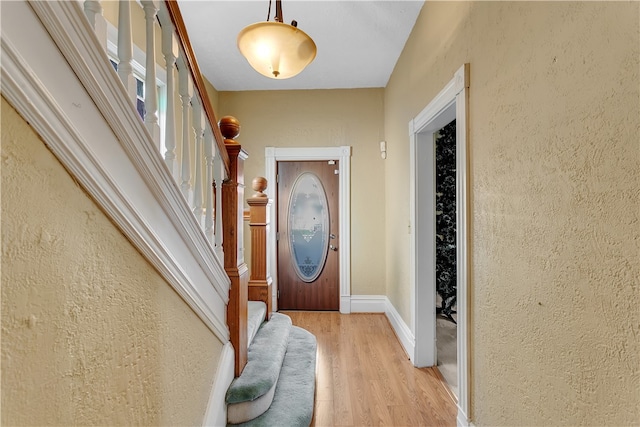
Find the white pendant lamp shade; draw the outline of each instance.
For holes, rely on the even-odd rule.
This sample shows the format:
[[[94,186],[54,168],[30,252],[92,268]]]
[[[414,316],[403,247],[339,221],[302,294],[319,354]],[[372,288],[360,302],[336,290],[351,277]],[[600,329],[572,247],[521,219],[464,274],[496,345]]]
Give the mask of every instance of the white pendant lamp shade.
[[[316,55],[316,46],[314,42],[306,33],[294,26],[280,22],[271,22],[267,21],[253,24],[246,27],[239,33],[237,40],[239,50],[256,71],[265,76],[276,79],[284,79],[292,77],[300,73],[307,65],[313,61]]]

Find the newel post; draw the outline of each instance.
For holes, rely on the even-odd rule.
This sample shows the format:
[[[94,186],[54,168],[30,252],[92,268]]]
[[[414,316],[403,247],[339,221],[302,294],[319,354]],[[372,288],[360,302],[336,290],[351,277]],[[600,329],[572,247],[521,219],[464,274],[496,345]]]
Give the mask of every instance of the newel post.
[[[268,215],[270,202],[267,195],[262,192],[267,188],[267,180],[263,177],[256,177],[252,182],[252,187],[255,192],[253,197],[246,199],[250,209],[251,251],[251,271],[249,283],[248,294],[249,300],[254,301],[262,301],[266,303],[267,309],[265,320],[269,320],[272,312],[272,279],[268,272],[267,253],[267,238],[269,223],[269,217]]]
[[[247,311],[248,289],[248,268],[244,261],[243,240],[244,160],[249,156],[233,138],[238,136],[240,128],[239,122],[234,117],[226,116],[221,119],[219,124],[221,132],[225,139],[225,144],[230,162],[228,179],[222,184],[222,205],[224,266],[231,281],[227,311],[227,323],[229,327],[231,343],[235,350],[235,376],[239,376],[247,362]]]

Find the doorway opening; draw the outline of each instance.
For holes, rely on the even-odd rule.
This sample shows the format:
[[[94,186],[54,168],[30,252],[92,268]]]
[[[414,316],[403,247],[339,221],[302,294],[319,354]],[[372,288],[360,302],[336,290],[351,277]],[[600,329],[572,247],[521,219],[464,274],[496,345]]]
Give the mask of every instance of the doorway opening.
[[[438,361],[438,326],[438,314],[448,314],[455,321],[456,375],[455,381],[457,386],[458,424],[468,425],[469,402],[468,373],[469,366],[467,350],[468,344],[468,251],[469,243],[467,137],[467,105],[469,82],[469,66],[465,63],[434,99],[409,124],[410,146],[410,221],[413,227],[410,252],[410,276],[413,301],[412,312],[412,328],[414,335],[414,347],[410,358],[416,367],[436,366]],[[438,292],[438,273],[442,272],[437,266],[438,214],[436,180],[436,138],[440,131],[455,120],[455,126],[455,285],[455,291]],[[447,282],[450,288],[452,278]]]
[[[436,360],[438,369],[453,393],[457,397],[457,330],[456,323],[457,313],[456,250],[457,246],[456,231],[456,121],[454,120],[434,133],[435,157],[435,213],[436,223],[435,227],[436,283]]]

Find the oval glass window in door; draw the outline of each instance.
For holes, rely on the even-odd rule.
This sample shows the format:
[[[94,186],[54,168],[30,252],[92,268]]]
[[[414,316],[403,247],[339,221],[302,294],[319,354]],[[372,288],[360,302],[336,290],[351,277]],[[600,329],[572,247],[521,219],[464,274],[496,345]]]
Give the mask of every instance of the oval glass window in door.
[[[292,263],[299,278],[304,282],[311,283],[320,275],[326,261],[329,233],[329,216],[327,199],[325,191],[318,177],[314,173],[306,172],[298,176],[292,188],[288,211],[289,241],[291,249]]]

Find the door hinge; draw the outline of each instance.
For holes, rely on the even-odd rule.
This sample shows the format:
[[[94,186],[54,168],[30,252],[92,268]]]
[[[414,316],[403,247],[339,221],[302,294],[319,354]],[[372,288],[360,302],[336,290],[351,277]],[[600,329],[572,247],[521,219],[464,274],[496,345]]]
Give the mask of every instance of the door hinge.
[[[280,297],[280,290],[277,290],[277,299],[281,298]]]
[[[276,241],[279,241],[280,239],[280,232],[276,232]]]
[[[276,185],[279,181],[279,174],[276,174]]]
[[[339,169],[335,169],[334,171],[334,175],[339,175]]]

